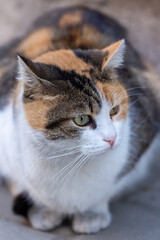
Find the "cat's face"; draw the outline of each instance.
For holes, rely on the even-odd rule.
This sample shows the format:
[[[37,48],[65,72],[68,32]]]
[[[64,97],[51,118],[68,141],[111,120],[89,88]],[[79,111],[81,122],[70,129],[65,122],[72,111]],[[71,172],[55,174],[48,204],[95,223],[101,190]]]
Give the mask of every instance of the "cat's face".
[[[23,86],[24,90],[23,97],[23,107],[28,124],[34,129],[43,133],[45,137],[51,141],[61,140],[73,142],[73,145],[78,144],[83,154],[89,155],[100,154],[115,147],[120,143],[123,136],[123,131],[128,110],[128,98],[127,93],[124,88],[120,83],[114,67],[116,67],[122,62],[122,53],[124,46],[124,42],[120,41],[103,50],[91,50],[87,51],[79,50],[61,50],[47,53],[36,59],[33,62],[27,59],[23,58],[19,60],[20,74],[19,79],[23,81]]]

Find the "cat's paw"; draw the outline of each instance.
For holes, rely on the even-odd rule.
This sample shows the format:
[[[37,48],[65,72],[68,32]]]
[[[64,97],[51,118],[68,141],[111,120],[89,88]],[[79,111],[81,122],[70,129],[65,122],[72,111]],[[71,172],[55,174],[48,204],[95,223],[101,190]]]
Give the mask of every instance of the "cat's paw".
[[[59,214],[55,212],[49,210],[45,208],[42,208],[35,207],[31,208],[28,214],[28,219],[31,224],[33,228],[44,231],[48,231],[51,230],[56,227],[60,225],[63,219],[62,215]]]
[[[86,212],[82,214],[75,215],[73,218],[72,227],[75,232],[80,233],[87,233],[87,234],[91,233],[95,233],[102,229],[106,228],[110,223],[111,221],[111,215],[109,211],[105,211],[107,212],[102,213]]]

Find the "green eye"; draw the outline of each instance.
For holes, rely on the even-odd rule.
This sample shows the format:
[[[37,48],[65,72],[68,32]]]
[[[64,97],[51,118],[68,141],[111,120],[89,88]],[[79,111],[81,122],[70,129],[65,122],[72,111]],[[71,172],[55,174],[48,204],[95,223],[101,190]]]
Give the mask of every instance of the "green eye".
[[[110,115],[111,117],[115,115],[119,112],[119,106],[118,105],[114,107],[110,110]]]
[[[90,121],[90,116],[88,115],[81,115],[79,116],[74,118],[74,120],[75,124],[79,126],[83,126],[87,125]]]

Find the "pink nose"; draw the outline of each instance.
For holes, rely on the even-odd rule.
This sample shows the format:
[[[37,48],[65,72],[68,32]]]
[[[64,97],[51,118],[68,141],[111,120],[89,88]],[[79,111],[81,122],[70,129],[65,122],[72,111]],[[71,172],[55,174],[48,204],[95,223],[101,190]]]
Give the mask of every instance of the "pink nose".
[[[116,139],[116,136],[112,137],[111,137],[107,139],[102,139],[106,142],[109,143],[111,147],[113,146]]]

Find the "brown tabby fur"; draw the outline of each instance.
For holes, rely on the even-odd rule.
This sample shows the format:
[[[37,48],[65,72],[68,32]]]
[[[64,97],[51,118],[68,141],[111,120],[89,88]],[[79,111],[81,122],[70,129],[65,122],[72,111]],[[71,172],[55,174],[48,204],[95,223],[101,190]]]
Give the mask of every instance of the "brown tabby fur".
[[[47,80],[42,87],[38,82],[33,90],[30,85],[25,84],[24,103],[24,107],[29,124],[34,128],[41,129],[45,132],[48,139],[66,138],[66,136],[73,138],[77,137],[79,133],[75,129],[69,119],[75,116],[75,112],[80,115],[82,111],[88,114],[96,114],[100,111],[101,103],[97,90],[98,88],[110,103],[114,104],[114,100],[111,93],[115,90],[120,102],[123,106],[121,114],[117,115],[117,119],[125,119],[128,111],[128,96],[124,90],[124,86],[128,90],[129,100],[132,106],[129,110],[136,115],[135,126],[142,123],[141,128],[135,129],[144,140],[142,144],[139,144],[136,138],[132,137],[132,140],[138,153],[130,157],[130,162],[134,164],[148,146],[150,142],[145,139],[152,139],[156,133],[159,127],[158,123],[160,118],[159,109],[159,96],[160,84],[157,76],[141,59],[137,52],[127,43],[127,48],[124,67],[119,70],[114,70],[102,71],[105,63],[111,53],[104,49],[112,43],[126,37],[125,30],[117,23],[113,20],[93,10],[82,7],[72,7],[52,11],[35,22],[32,27],[25,36],[12,42],[6,47],[0,48],[0,106],[2,110],[10,102],[10,98],[14,98],[16,104],[17,99],[21,86],[17,81],[16,58],[17,53],[24,56],[23,60],[28,68],[28,74],[34,73],[38,78]],[[60,112],[58,107],[61,102],[62,107]],[[83,92],[81,84],[78,81],[83,82]],[[62,130],[57,134],[57,128]],[[147,120],[143,121],[147,115]],[[51,87],[50,83],[54,83]],[[27,59],[32,59],[33,62]]]

